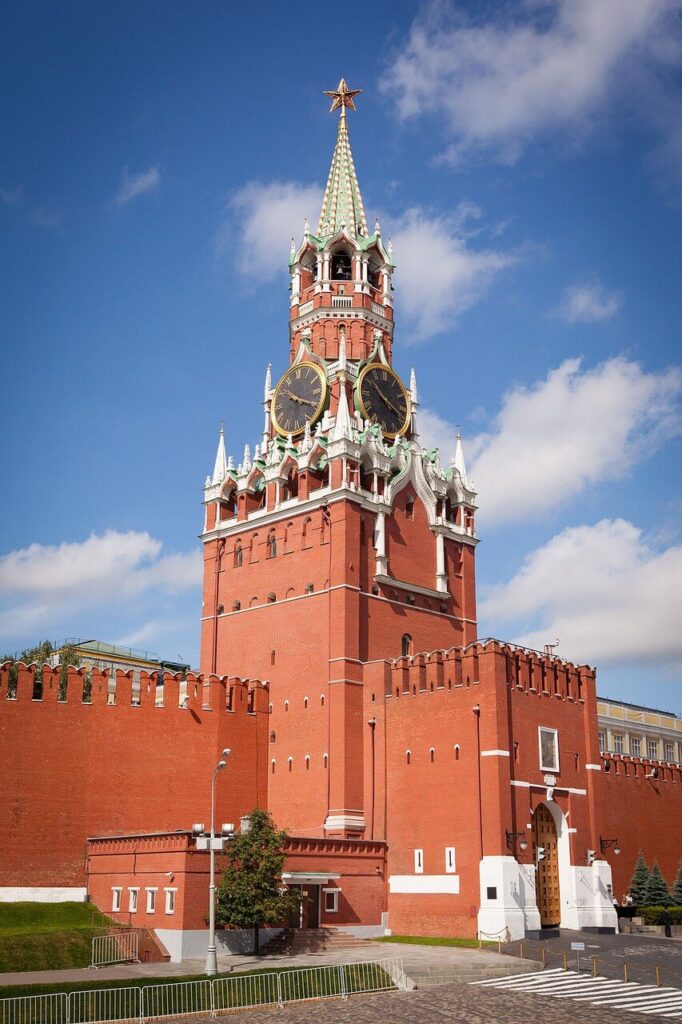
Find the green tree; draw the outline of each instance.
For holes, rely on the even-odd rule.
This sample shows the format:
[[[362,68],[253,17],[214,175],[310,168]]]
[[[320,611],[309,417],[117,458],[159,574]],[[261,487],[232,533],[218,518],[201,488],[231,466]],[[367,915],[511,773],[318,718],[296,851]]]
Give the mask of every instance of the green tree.
[[[642,852],[640,851],[638,858],[630,884],[629,889],[634,905],[642,905],[644,902],[644,894],[650,873]]]
[[[674,884],[671,891],[672,905],[682,907],[682,862],[680,862]]]
[[[9,689],[10,695],[15,696],[18,678],[18,662],[23,662],[26,666],[35,663],[38,667],[36,674],[38,685],[42,685],[40,671],[44,665],[55,651],[59,650],[60,677],[59,686],[59,700],[66,700],[66,692],[69,666],[79,667],[81,659],[76,647],[70,644],[66,644],[60,649],[56,648],[49,640],[45,640],[38,644],[25,649],[18,654],[8,654],[0,656],[0,664],[10,661]]]
[[[264,925],[276,925],[285,921],[300,904],[298,893],[286,889],[282,881],[282,873],[285,857],[284,851],[288,837],[287,832],[276,829],[269,812],[256,808],[250,813],[248,828],[227,841],[225,849],[225,868],[219,885],[216,908],[216,919],[219,923],[235,927],[254,928],[254,954],[259,955],[259,928]]]
[[[644,892],[644,903],[649,906],[669,906],[671,902],[671,895],[666,881],[662,874],[657,861],[654,861]]]

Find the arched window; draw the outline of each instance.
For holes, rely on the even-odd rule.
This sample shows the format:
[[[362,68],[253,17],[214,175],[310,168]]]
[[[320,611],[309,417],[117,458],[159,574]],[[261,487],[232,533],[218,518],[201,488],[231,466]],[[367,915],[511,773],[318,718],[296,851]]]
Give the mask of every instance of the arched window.
[[[276,761],[275,759],[272,759],[271,764],[271,773],[273,774],[275,773]]]
[[[348,281],[352,280],[352,261],[351,256],[348,252],[338,251],[332,254],[331,265],[331,275],[332,279],[337,280]]]
[[[411,765],[411,752],[408,748],[408,750],[406,750],[406,761],[407,765]]]
[[[323,694],[321,695],[320,696],[320,702],[321,706],[324,706],[325,702],[325,698]]]
[[[311,547],[311,517],[308,516],[304,519],[302,527],[302,547],[305,548]]]
[[[308,707],[308,696],[304,697],[304,709],[307,709]]]
[[[323,767],[327,769],[328,763],[328,757],[327,753],[324,753],[323,758]]]
[[[411,656],[413,652],[413,644],[411,635],[407,633],[402,636],[402,656],[404,657]]]
[[[293,767],[293,758],[289,756],[288,761],[288,768],[289,772],[291,772]]]
[[[234,553],[234,567],[241,567],[243,563],[243,552],[241,542],[237,542],[235,546]]]
[[[239,600],[235,600],[232,607],[233,611],[239,611],[241,608],[241,604]]]
[[[277,545],[275,532],[271,531],[268,535],[267,543],[268,551],[268,557],[272,558],[277,556]]]
[[[460,746],[459,744],[455,744],[454,746],[455,760],[458,761],[460,757]]]
[[[276,601],[276,592],[272,592],[268,594],[268,603],[275,603]]]
[[[407,518],[411,520],[414,519],[414,507],[415,503],[414,498],[411,494],[407,496],[406,503],[406,514]]]
[[[435,758],[435,748],[431,747],[429,752],[430,758],[430,762],[434,764]]]
[[[288,700],[285,700],[284,705],[284,709],[286,713],[289,709],[289,704]]]
[[[305,769],[309,771],[310,765],[310,756],[306,754],[305,759]]]
[[[251,538],[250,543],[250,561],[252,562],[256,561],[258,556],[257,552],[258,538],[258,534],[254,533]]]

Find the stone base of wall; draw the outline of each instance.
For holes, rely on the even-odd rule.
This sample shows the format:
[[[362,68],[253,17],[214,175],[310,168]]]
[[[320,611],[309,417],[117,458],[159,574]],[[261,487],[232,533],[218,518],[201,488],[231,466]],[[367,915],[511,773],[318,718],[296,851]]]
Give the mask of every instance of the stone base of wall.
[[[9,887],[0,887],[0,903],[21,902],[37,902],[46,903],[69,902],[87,902],[87,891],[85,887]]]
[[[170,954],[171,962],[180,962],[188,960],[205,960],[208,944],[208,929],[194,930],[166,929],[155,929],[155,933]],[[250,954],[253,949],[253,929],[239,930],[216,930],[216,945],[218,955]],[[280,928],[261,928],[260,933],[260,947],[282,932]]]

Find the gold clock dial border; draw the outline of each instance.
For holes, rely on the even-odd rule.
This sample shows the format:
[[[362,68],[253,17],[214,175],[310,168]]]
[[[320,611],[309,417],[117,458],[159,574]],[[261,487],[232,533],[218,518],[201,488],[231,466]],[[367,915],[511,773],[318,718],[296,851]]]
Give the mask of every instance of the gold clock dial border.
[[[359,406],[364,420],[372,421],[370,415],[366,409],[362,396],[362,385],[367,374],[373,370],[380,369],[385,371],[394,377],[402,391],[405,398],[406,406],[406,414],[401,428],[395,432],[384,432],[384,436],[390,439],[394,439],[404,433],[409,426],[411,414],[411,404],[409,395],[400,378],[393,368],[379,362],[374,362],[366,365],[361,372],[356,385]]]
[[[302,361],[292,365],[282,376],[277,384],[271,405],[271,412],[272,422],[276,432],[282,437],[295,436],[304,433],[305,425],[294,431],[284,430],[277,421],[276,406],[277,400],[280,390],[286,379],[294,369],[309,367],[315,371],[320,379],[322,386],[322,393],[317,407],[314,412],[309,418],[308,422],[312,425],[320,416],[326,404],[328,395],[328,383],[324,371],[315,363],[308,361]]]

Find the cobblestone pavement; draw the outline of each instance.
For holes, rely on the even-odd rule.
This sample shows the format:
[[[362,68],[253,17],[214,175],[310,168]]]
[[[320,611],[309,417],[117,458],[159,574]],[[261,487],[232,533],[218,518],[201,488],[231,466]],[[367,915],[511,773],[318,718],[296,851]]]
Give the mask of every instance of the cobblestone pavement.
[[[580,954],[582,971],[592,971],[591,956],[597,956],[597,972],[607,978],[624,979],[624,964],[627,964],[629,980],[644,984],[656,984],[655,967],[659,966],[662,985],[682,988],[682,941],[659,936],[620,934],[599,935],[583,932],[562,930],[560,937],[541,941],[525,940],[523,944],[524,956],[540,960],[544,946],[547,968],[563,967],[563,953],[567,952],[569,968],[576,970],[576,953],[570,949],[571,942],[579,941],[585,944],[585,952]],[[504,951],[518,956],[520,943],[515,942],[502,947]]]
[[[619,1013],[608,1007],[599,1007],[526,994],[462,985],[450,984],[428,990],[405,993],[386,993],[377,995],[352,997],[347,1000],[328,1000],[288,1006],[284,1008],[225,1015],[216,1019],[224,1024],[240,1024],[247,1021],[251,1024],[437,1024],[441,1022],[460,1022],[464,1024],[527,1024],[534,1020],[545,1020],[554,1024],[613,1024]],[[628,1021],[639,1022],[651,1021],[657,1024],[672,1019],[638,1013],[628,1015]]]

